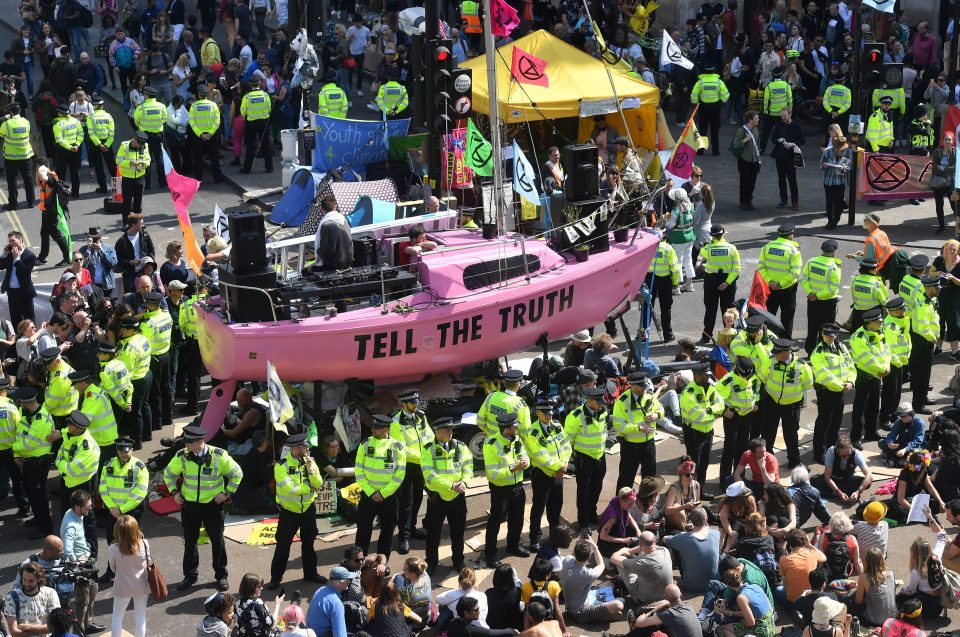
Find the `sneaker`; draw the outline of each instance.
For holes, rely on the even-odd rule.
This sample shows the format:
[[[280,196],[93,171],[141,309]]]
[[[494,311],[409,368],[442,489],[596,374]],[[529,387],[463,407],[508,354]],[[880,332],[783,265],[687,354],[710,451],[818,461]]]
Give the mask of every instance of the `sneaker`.
[[[681,287],[677,286],[673,288],[672,293],[673,296],[679,296],[682,294]]]
[[[358,89],[356,92],[356,95],[361,97],[364,96],[363,90],[362,89]]]
[[[84,167],[89,167],[89,165],[90,165],[88,160],[84,160],[81,162],[81,166]]]
[[[378,106],[375,102],[372,101],[367,103],[366,107],[370,110],[374,112],[378,112],[380,110]]]
[[[736,125],[739,123],[735,120],[733,119],[729,119],[728,118],[727,123],[732,125]]]
[[[777,209],[782,209],[786,207],[788,205],[786,201],[780,201],[776,206]]]

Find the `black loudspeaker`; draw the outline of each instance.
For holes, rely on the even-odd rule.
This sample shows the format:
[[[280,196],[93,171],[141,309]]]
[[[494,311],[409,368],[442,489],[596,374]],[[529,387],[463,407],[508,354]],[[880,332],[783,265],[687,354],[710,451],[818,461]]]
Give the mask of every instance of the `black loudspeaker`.
[[[223,284],[220,291],[229,304],[230,317],[234,322],[247,323],[272,321],[274,317],[269,297],[261,292],[234,286],[244,286],[248,288],[258,288],[269,291],[277,287],[277,271],[271,267],[265,267],[257,270],[237,272],[232,265],[218,267],[219,280]],[[289,312],[284,308],[276,306],[276,316],[277,320],[289,318]]]
[[[566,220],[581,219],[591,215],[605,204],[607,200],[603,198],[594,198],[589,200],[572,202],[561,198],[551,198],[551,214],[553,218]],[[602,220],[596,219],[594,231],[586,237],[580,236],[576,243],[585,242],[589,244],[591,253],[606,252],[609,248],[609,219]],[[558,249],[563,250],[569,250],[574,247],[564,231],[552,233]],[[560,210],[559,216],[553,211]]]
[[[566,145],[562,151],[562,166],[565,174],[564,193],[568,201],[578,201],[597,197],[599,193],[598,150],[596,146],[592,144]]]
[[[230,261],[231,267],[236,273],[252,272],[262,270],[267,267],[265,223],[264,217],[260,212],[249,212],[233,213],[228,216],[231,247]]]

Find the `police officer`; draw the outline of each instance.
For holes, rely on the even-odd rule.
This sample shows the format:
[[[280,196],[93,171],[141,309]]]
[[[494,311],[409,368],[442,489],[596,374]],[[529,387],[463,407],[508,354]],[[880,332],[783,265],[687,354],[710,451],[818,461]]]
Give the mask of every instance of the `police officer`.
[[[0,377],[0,466],[7,472],[11,485],[11,491],[18,505],[17,519],[29,516],[29,504],[23,484],[21,469],[15,460],[13,452],[13,447],[18,435],[19,424],[21,419],[20,409],[7,397],[10,387],[10,377]]]
[[[703,323],[703,338],[708,342],[712,337],[717,313],[735,305],[737,283],[741,270],[739,250],[724,238],[725,230],[722,225],[713,225],[710,230],[711,241],[700,250],[705,269],[703,291],[705,309]]]
[[[522,371],[511,369],[503,373],[503,390],[495,391],[487,395],[477,414],[477,425],[488,437],[497,431],[496,422],[496,417],[505,413],[514,413],[517,417],[520,432],[525,433],[530,425],[530,417],[529,410],[523,399],[517,395],[523,376]]]
[[[163,128],[167,118],[166,107],[156,99],[158,92],[154,87],[147,86],[142,90],[145,97],[143,102],[136,107],[133,118],[136,128],[147,135],[147,144],[149,148],[149,154],[156,168],[159,186],[166,187],[165,173],[162,158]],[[151,189],[151,177],[148,169],[145,175],[145,185],[146,189]]]
[[[457,573],[464,568],[464,538],[467,510],[465,493],[468,483],[473,477],[473,457],[466,444],[453,438],[452,418],[444,417],[435,420],[433,424],[434,439],[422,445],[420,461],[427,490],[427,511],[424,521],[427,527],[426,557],[428,574],[432,575],[438,564],[442,527],[445,519],[449,525],[453,570]]]
[[[839,245],[834,239],[827,239],[821,245],[821,255],[812,258],[804,264],[801,274],[801,286],[807,297],[807,317],[808,325],[804,348],[809,355],[817,345],[821,328],[824,324],[836,322],[837,310],[840,294],[841,260],[834,255]]]
[[[149,399],[153,431],[160,431],[163,426],[172,425],[173,394],[171,390],[170,363],[170,349],[172,340],[173,326],[172,318],[168,311],[162,308],[163,295],[155,291],[144,293],[145,309],[142,316],[141,333],[150,343],[150,368],[152,379]]]
[[[400,115],[407,107],[409,103],[408,93],[405,87],[395,80],[390,80],[381,85],[375,101],[378,108],[385,114],[387,119],[397,119]]]
[[[755,371],[761,365],[761,361],[770,357],[772,350],[772,342],[767,332],[764,317],[760,315],[753,315],[746,318],[746,328],[738,333],[731,343],[731,351],[736,357],[749,357],[754,364]],[[762,433],[758,430],[751,433],[751,438],[759,437]]]
[[[117,150],[116,161],[121,179],[122,209],[122,226],[127,227],[129,213],[142,213],[142,200],[144,188],[144,180],[148,175],[151,157],[146,145],[149,138],[147,134],[138,130],[131,139],[121,143]]]
[[[713,440],[715,420],[725,412],[724,403],[711,380],[713,376],[709,363],[700,363],[693,367],[693,382],[687,384],[682,391],[679,400],[683,429],[683,440],[686,452],[697,465],[697,478],[701,485],[705,485],[707,469],[710,461],[710,452]],[[701,492],[701,497],[707,497]]]
[[[522,483],[524,470],[531,465],[518,432],[518,421],[516,413],[500,413],[496,419],[498,431],[488,437],[483,446],[485,470],[489,485],[491,504],[485,532],[485,563],[488,568],[495,568],[500,563],[497,559],[497,537],[505,517],[508,525],[507,542],[507,554],[519,557],[529,557],[529,552],[520,546],[524,509],[526,498]]]
[[[567,470],[572,452],[572,447],[562,425],[553,418],[555,407],[553,401],[542,399],[536,403],[536,412],[537,420],[523,439],[524,446],[528,451],[531,463],[532,508],[530,514],[530,551],[535,552],[540,551],[541,521],[545,510],[550,531],[559,525],[563,499],[562,480]]]
[[[71,196],[75,198],[79,197],[79,172],[81,160],[81,153],[80,148],[83,144],[85,139],[83,124],[70,114],[69,107],[62,104],[59,108],[59,116],[54,122],[53,129],[56,148],[55,164],[58,175],[65,175],[69,168],[71,183]]]
[[[757,270],[769,285],[770,293],[767,302],[767,310],[774,315],[780,310],[780,317],[784,328],[783,337],[792,340],[792,332],[797,302],[796,297],[798,284],[802,270],[802,260],[798,243],[794,239],[795,224],[786,222],[777,228],[778,237],[764,246],[761,250],[759,264]]]
[[[821,339],[810,354],[810,364],[813,371],[815,392],[817,399],[817,416],[815,421],[813,437],[813,455],[815,463],[824,464],[824,450],[834,445],[841,426],[844,407],[844,395],[852,391],[857,377],[857,373],[850,350],[838,339],[839,329],[835,323],[825,323],[820,328]]]
[[[893,124],[894,144],[902,143],[900,135],[902,132],[901,121],[906,115],[906,103],[905,92],[902,86],[898,88],[882,88],[874,89],[872,95],[872,108],[876,110],[881,100],[887,97],[892,98],[890,116]]]
[[[398,551],[402,556],[410,552],[410,538],[426,539],[426,531],[416,528],[417,520],[424,493],[424,476],[420,467],[421,452],[424,444],[433,440],[434,436],[425,413],[418,408],[420,394],[415,390],[407,390],[400,394],[401,409],[394,417],[390,427],[390,437],[404,445],[406,456],[406,474],[399,490],[398,505]]]
[[[882,314],[880,308],[872,308],[862,313],[863,325],[854,332],[850,340],[850,348],[856,369],[855,394],[851,423],[851,439],[854,447],[862,451],[863,441],[879,440],[877,433],[877,420],[880,404],[881,379],[890,373],[891,354],[882,331]]]
[[[911,331],[911,320],[906,314],[905,302],[901,297],[895,296],[886,304],[887,314],[883,321],[882,330],[891,355],[890,372],[882,381],[879,421],[879,428],[889,429],[896,420],[896,410],[901,401],[904,369],[908,367],[912,348]]]
[[[266,587],[271,590],[278,588],[286,570],[292,541],[299,529],[304,580],[314,582],[322,582],[317,569],[317,559],[314,543],[318,533],[316,521],[317,512],[314,503],[323,482],[318,466],[309,453],[306,433],[289,435],[284,444],[290,451],[274,467],[274,477],[276,484],[276,500],[279,511],[275,550],[271,565],[271,578]]]
[[[202,373],[202,364],[197,337],[197,314],[194,304],[206,295],[206,289],[200,280],[188,284],[188,292],[182,304],[178,319],[180,328],[184,339],[179,356],[178,367],[183,370],[186,393],[186,404],[178,410],[180,414],[189,415],[195,415],[199,413],[200,377]]]
[[[62,359],[59,347],[50,347],[41,351],[39,355],[48,373],[47,383],[44,392],[44,406],[53,418],[58,427],[66,424],[67,418],[77,407],[79,397],[68,377],[74,370],[66,361]]]
[[[893,151],[894,139],[894,126],[890,111],[894,100],[890,95],[879,98],[879,107],[869,116],[865,135],[870,147],[870,151],[875,153],[882,152],[888,153]]]
[[[341,119],[346,118],[349,105],[347,96],[335,81],[335,72],[329,70],[323,77],[324,84],[318,94],[318,114],[326,116]]]
[[[483,29],[480,14],[481,8],[480,3],[473,0],[463,0],[460,4],[460,14],[464,32],[467,34],[478,34],[483,33]],[[466,37],[469,41],[469,35]]]
[[[91,100],[94,107],[94,113],[87,121],[87,149],[88,161],[94,168],[98,184],[97,192],[103,194],[108,192],[107,183],[113,184],[113,179],[116,174],[116,163],[112,146],[115,138],[115,123],[111,114],[105,110],[103,97],[96,95]],[[104,172],[104,163],[107,167]]]
[[[107,393],[94,383],[94,377],[92,371],[80,369],[70,373],[68,377],[79,396],[78,409],[86,416],[89,421],[88,433],[100,449],[100,457],[99,468],[103,467],[115,454],[115,444],[118,436],[117,423],[115,418],[111,400]]]
[[[116,455],[108,459],[100,472],[99,491],[105,507],[114,521],[123,515],[129,515],[139,520],[143,513],[149,486],[149,471],[144,463],[133,455],[134,441],[129,438],[122,438],[116,441]],[[107,545],[114,541],[114,523],[108,523],[106,529]]]
[[[370,425],[371,437],[361,442],[357,450],[356,463],[356,481],[362,490],[358,507],[356,543],[364,553],[368,553],[374,517],[379,517],[380,533],[377,544],[377,552],[389,557],[392,549],[392,539],[396,524],[398,506],[396,494],[404,480],[406,471],[406,451],[402,443],[389,437],[389,428],[394,420],[388,416],[376,414]]]
[[[806,391],[813,388],[813,374],[808,364],[799,360],[793,352],[794,347],[791,339],[782,338],[773,340],[773,359],[766,359],[757,371],[765,388],[761,398],[761,417],[768,448],[773,452],[778,428],[782,422],[783,436],[791,469],[800,463],[798,445],[798,437],[800,412],[804,405]]]
[[[246,150],[241,174],[250,174],[255,155],[263,155],[265,163],[265,172],[269,173],[273,172],[273,164],[272,141],[269,137],[268,128],[272,105],[272,101],[269,95],[262,87],[262,80],[254,83],[254,88],[243,97],[240,112],[246,121],[243,141]]]
[[[680,294],[680,286],[681,273],[680,264],[674,247],[667,239],[667,233],[662,233],[655,257],[650,267],[650,272],[653,276],[653,281],[651,287],[651,313],[653,303],[659,300],[660,320],[664,343],[668,343],[674,340],[674,334],[672,328],[672,314],[673,296]],[[649,328],[645,311],[642,316],[645,323],[645,330]]]
[[[924,296],[910,315],[911,329],[911,351],[909,359],[912,392],[912,404],[916,414],[930,414],[928,395],[934,349],[940,336],[940,324],[937,299],[941,286],[940,276],[926,276],[921,280],[924,287]]]
[[[61,478],[60,503],[61,515],[71,508],[71,494],[78,489],[93,494],[100,458],[100,450],[88,430],[90,422],[86,415],[78,410],[74,410],[67,416],[67,424],[62,433],[62,444],[57,454],[55,463]],[[84,531],[85,537],[90,546],[90,556],[95,559],[98,553],[95,514],[92,507],[84,516]]]
[[[924,295],[923,286],[921,279],[929,263],[929,257],[924,254],[917,254],[910,257],[909,264],[909,272],[904,276],[899,285],[898,292],[903,300],[908,313],[912,312],[922,300]]]
[[[877,263],[869,259],[863,259],[859,266],[859,273],[853,277],[851,284],[852,302],[853,309],[850,316],[851,330],[855,331],[864,324],[862,317],[865,311],[874,308],[882,308],[888,300],[888,290],[883,281],[877,273]]]
[[[929,156],[932,148],[935,144],[935,135],[929,119],[927,104],[921,103],[913,106],[913,117],[908,130],[909,134],[910,154],[917,156]],[[942,214],[938,216],[939,226],[937,234],[942,234],[945,230]],[[915,198],[909,201],[914,205],[918,205],[924,200]]]
[[[129,372],[133,391],[130,404],[131,408],[121,419],[123,434],[134,440],[136,450],[140,449],[143,441],[152,440],[152,416],[149,399],[152,376],[150,369],[151,357],[151,342],[140,333],[141,320],[133,315],[121,319],[117,358],[122,362]]]
[[[38,402],[38,392],[36,388],[25,386],[19,386],[10,391],[10,398],[19,405],[21,413],[17,437],[12,448],[14,457],[20,461],[24,491],[33,513],[33,526],[37,529],[28,539],[39,539],[52,533],[53,525],[50,513],[47,483],[50,466],[53,460],[52,443],[48,438],[56,429],[53,419],[45,407]]]
[[[118,350],[114,344],[107,342],[102,342],[98,344],[97,357],[100,364],[99,386],[110,398],[114,414],[118,424],[122,422],[122,415],[132,410],[133,386],[130,373],[123,362],[116,355]]]
[[[789,83],[783,80],[784,70],[783,66],[778,66],[772,71],[773,79],[764,89],[763,108],[760,136],[760,154],[763,154],[770,137],[773,127],[780,119],[781,111],[785,108],[793,109],[793,95],[792,88]]]
[[[190,106],[189,115],[188,141],[193,155],[193,171],[195,179],[203,181],[203,168],[202,163],[204,158],[209,160],[215,184],[224,180],[220,165],[219,149],[220,145],[221,115],[219,106],[209,99],[209,88],[204,84],[198,84],[197,89],[198,99]]]
[[[729,100],[730,95],[727,87],[718,74],[715,64],[708,62],[691,92],[690,100],[692,104],[700,104],[698,111],[698,128],[702,135],[709,135],[712,154],[717,157],[720,153],[719,131],[723,104]],[[702,148],[697,152],[702,155]]]
[[[596,509],[606,470],[605,448],[608,413],[603,402],[605,391],[598,387],[587,387],[582,390],[586,402],[566,415],[564,426],[565,432],[574,450],[572,455],[577,485],[577,518],[580,530],[584,532],[591,525],[600,525]]]
[[[656,457],[655,438],[657,421],[664,416],[663,405],[647,390],[652,388],[644,372],[632,372],[628,377],[630,391],[622,393],[615,401],[611,418],[614,430],[617,434],[620,444],[620,461],[616,491],[624,487],[633,487],[639,469],[641,476],[656,475]]]
[[[3,143],[3,155],[8,189],[9,203],[4,206],[4,210],[16,210],[18,205],[17,174],[21,175],[24,185],[24,189],[28,208],[32,208],[35,204],[34,177],[32,173],[30,160],[34,155],[30,139],[30,122],[21,115],[19,104],[10,104],[7,108],[8,117],[0,124],[0,139]]]
[[[753,361],[746,357],[737,357],[732,371],[724,376],[716,385],[716,392],[724,402],[723,422],[724,440],[719,473],[721,477],[732,475],[741,455],[747,450],[752,431],[758,429],[761,382],[756,374]]]
[[[241,481],[243,473],[241,468],[225,450],[206,445],[204,428],[196,425],[185,426],[182,436],[186,446],[177,452],[164,471],[163,478],[166,485],[180,506],[184,545],[183,566],[184,579],[177,585],[177,590],[186,590],[197,582],[199,562],[198,540],[201,526],[205,529],[211,543],[213,568],[218,591],[225,591],[229,589],[227,566],[227,556],[223,533],[223,505],[236,491]],[[178,488],[178,481],[181,477],[183,482]]]
[[[833,123],[838,124],[843,132],[847,131],[849,118],[848,114],[852,104],[852,92],[845,84],[846,77],[842,74],[832,77],[833,83],[825,90],[822,102],[823,107],[829,116],[824,119],[825,145],[830,142],[826,130]]]

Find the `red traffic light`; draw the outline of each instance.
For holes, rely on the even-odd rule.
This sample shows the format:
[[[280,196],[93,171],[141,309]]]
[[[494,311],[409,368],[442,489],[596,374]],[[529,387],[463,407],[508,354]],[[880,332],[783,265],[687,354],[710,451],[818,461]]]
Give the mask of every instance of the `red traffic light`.
[[[881,56],[879,51],[875,50],[871,50],[869,54],[869,58],[871,62],[876,63],[880,61],[881,60]]]
[[[434,53],[436,61],[441,62],[446,62],[450,58],[451,52],[446,46],[440,46],[436,48]]]

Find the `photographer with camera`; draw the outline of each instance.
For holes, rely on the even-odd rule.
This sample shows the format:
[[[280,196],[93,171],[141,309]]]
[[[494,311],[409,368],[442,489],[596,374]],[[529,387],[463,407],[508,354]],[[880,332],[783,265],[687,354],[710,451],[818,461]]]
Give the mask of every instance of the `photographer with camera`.
[[[114,284],[114,276],[113,269],[117,264],[118,258],[114,247],[103,242],[103,233],[101,227],[92,227],[88,229],[86,245],[80,248],[79,252],[84,258],[83,266],[89,271],[93,284],[101,289],[106,297],[113,297]]]
[[[19,566],[18,573],[20,588],[16,588],[6,595],[4,602],[4,614],[8,633],[13,635],[34,634],[42,635],[50,634],[46,619],[52,610],[60,607],[60,602],[55,590],[45,585],[45,569],[38,562],[30,562]]]
[[[70,510],[65,513],[61,525],[61,535],[63,539],[64,557],[68,560],[88,569],[92,569],[93,549],[87,540],[85,529],[85,520],[92,515],[93,504],[91,496],[87,491],[75,490],[70,497]],[[83,574],[74,579],[73,611],[78,622],[86,634],[101,632],[107,627],[90,621],[98,588],[95,569],[90,578]]]

